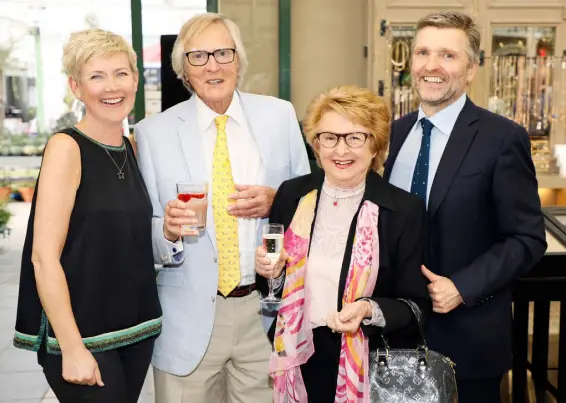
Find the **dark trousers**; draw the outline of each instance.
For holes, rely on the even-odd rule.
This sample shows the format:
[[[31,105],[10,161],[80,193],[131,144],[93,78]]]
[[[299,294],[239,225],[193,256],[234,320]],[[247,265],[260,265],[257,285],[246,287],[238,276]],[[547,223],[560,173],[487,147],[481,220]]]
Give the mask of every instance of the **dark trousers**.
[[[490,378],[469,379],[459,380],[457,381],[458,393],[459,398],[458,403],[500,403],[500,387],[502,379],[502,375],[498,377]]]
[[[65,381],[62,376],[62,356],[49,354],[43,350],[39,352],[39,362],[43,367],[43,371],[49,384],[60,403],[78,403],[82,402],[97,403],[137,403],[150,364],[155,338],[150,338],[140,342],[120,348],[93,354],[98,364],[104,387],[72,384]]]
[[[324,403],[334,403],[336,391],[340,351],[341,336],[336,333],[332,333],[328,327],[318,327],[313,330],[314,353],[306,363],[301,366],[301,371],[309,402]]]

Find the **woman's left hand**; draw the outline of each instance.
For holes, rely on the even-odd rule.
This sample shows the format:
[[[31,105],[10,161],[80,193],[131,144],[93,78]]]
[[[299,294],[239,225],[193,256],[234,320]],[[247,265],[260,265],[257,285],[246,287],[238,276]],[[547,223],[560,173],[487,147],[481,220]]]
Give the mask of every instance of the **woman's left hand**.
[[[371,306],[369,302],[365,300],[361,300],[343,306],[342,311],[329,314],[327,318],[327,325],[333,332],[344,333],[354,333],[358,330],[363,319],[367,317],[371,317]]]

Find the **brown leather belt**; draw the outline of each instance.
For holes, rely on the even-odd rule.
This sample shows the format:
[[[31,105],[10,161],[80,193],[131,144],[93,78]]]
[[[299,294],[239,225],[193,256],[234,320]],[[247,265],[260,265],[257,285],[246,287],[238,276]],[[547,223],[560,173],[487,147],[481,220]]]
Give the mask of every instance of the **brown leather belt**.
[[[246,296],[251,294],[256,288],[256,284],[254,282],[254,284],[243,286],[236,287],[229,295],[224,298],[238,298]],[[217,295],[224,297],[225,296],[219,292],[221,291],[217,291]]]

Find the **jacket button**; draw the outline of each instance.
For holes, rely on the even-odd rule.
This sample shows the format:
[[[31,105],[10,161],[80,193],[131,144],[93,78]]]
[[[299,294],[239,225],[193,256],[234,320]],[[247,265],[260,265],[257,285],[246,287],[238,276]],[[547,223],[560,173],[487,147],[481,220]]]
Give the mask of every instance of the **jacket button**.
[[[217,263],[218,260],[217,257],[214,257],[213,259],[214,263]]]
[[[212,302],[215,302],[215,296],[212,296],[211,298]]]

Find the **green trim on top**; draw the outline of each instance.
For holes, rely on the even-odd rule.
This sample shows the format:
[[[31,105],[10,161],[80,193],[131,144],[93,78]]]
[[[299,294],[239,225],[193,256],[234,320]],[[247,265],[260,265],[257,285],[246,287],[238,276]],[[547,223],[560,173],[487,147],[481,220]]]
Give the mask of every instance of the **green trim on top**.
[[[131,0],[131,13],[132,35],[132,45],[137,57],[138,79],[138,85],[134,109],[134,120],[136,123],[145,118],[145,99],[144,76],[143,51],[143,39],[142,16],[142,0]]]
[[[279,40],[279,98],[289,101],[291,101],[291,0],[279,0],[278,24],[279,28],[278,36]]]
[[[160,335],[162,326],[162,316],[134,326],[126,329],[111,332],[96,336],[84,338],[82,340],[86,348],[93,353],[110,350],[118,348],[135,343],[153,336]],[[47,336],[47,352],[51,354],[61,354],[61,348],[56,338]]]
[[[72,126],[72,129],[93,143],[103,148],[113,151],[123,151],[126,147],[126,145],[124,140],[124,138],[121,146],[113,146],[102,143],[99,142],[84,133],[74,126]]]
[[[209,12],[218,13],[219,11],[218,0],[207,0],[207,4],[206,8],[207,12]]]
[[[46,331],[48,322],[46,316],[45,311],[42,311],[41,323],[40,324],[39,335],[30,335],[15,331],[14,339],[13,340],[13,345],[17,348],[28,350],[36,352],[38,351],[40,347],[43,340],[43,337]]]

